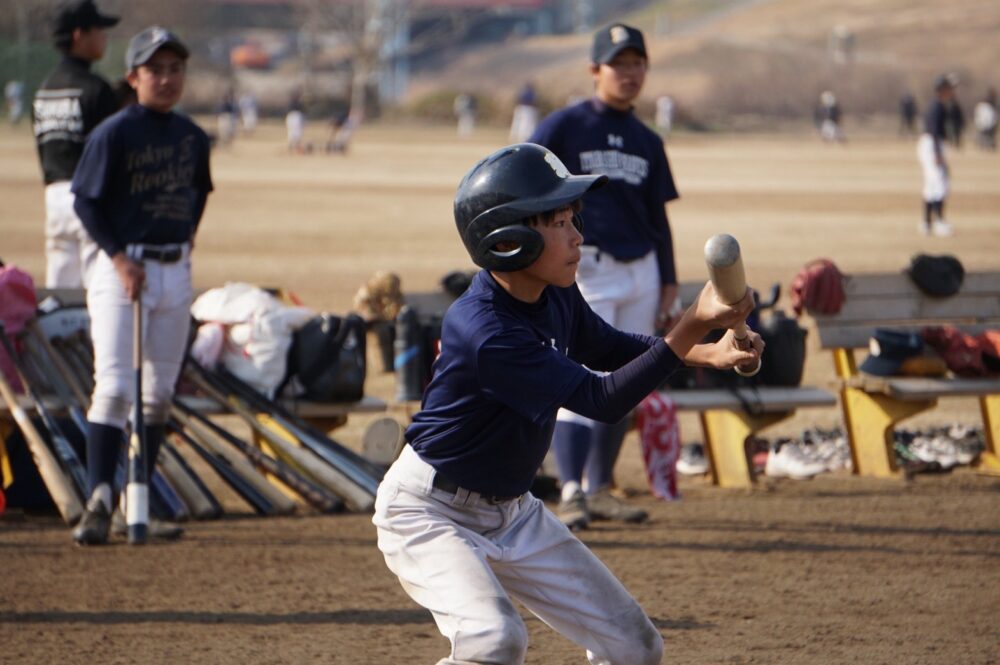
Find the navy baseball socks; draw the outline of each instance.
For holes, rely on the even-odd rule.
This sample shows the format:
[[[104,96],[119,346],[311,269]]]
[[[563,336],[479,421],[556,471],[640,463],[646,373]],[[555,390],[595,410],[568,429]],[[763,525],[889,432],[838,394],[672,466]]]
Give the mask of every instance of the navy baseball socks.
[[[592,439],[587,465],[588,492],[586,499],[590,518],[596,520],[610,520],[631,523],[643,522],[649,517],[646,511],[626,504],[611,493],[613,469],[631,420],[627,417],[618,423],[610,424],[595,422],[592,431]]]
[[[104,424],[89,422],[86,446],[89,498],[80,521],[72,532],[73,539],[80,545],[99,545],[107,542],[111,523],[112,495],[112,484],[124,434],[122,429]]]
[[[72,534],[75,541],[81,545],[94,545],[107,543],[109,532],[119,535],[127,535],[127,525],[122,510],[111,510],[114,505],[112,487],[125,432],[120,428],[98,423],[89,423],[87,440],[88,484],[90,495],[84,514]],[[165,426],[160,424],[144,426],[147,452],[147,477],[151,477],[160,447],[165,437]],[[149,535],[156,539],[177,539],[183,532],[183,528],[152,518],[149,525]]]

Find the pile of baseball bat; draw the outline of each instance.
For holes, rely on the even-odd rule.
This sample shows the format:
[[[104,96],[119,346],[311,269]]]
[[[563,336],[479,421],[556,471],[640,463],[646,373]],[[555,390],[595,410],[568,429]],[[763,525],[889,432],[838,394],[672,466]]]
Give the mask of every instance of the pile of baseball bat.
[[[332,513],[344,510],[367,512],[373,510],[375,493],[384,470],[330,437],[275,400],[269,399],[224,369],[208,370],[188,355],[181,375],[184,382],[197,388],[201,408],[194,407],[184,396],[175,396],[167,425],[168,437],[161,448],[148,490],[151,514],[173,521],[216,518],[223,514],[223,506],[190,461],[197,458],[258,515],[284,515],[300,510]],[[78,522],[86,500],[86,470],[72,441],[85,441],[87,429],[86,412],[93,387],[93,353],[89,338],[84,331],[48,338],[37,321],[31,321],[18,336],[8,335],[0,325],[0,340],[13,360],[28,401],[25,407],[0,371],[0,393],[22,432],[42,480],[66,524]],[[222,426],[216,414],[234,415],[249,437]],[[120,488],[125,480],[126,467],[124,454],[115,480]],[[39,417],[31,418],[26,410],[33,409]]]

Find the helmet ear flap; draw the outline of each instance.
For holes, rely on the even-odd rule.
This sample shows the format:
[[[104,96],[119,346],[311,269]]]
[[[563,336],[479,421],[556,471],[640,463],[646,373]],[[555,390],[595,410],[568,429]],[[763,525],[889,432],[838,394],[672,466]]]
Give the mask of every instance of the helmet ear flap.
[[[521,223],[498,228],[483,237],[476,246],[474,258],[476,263],[485,269],[506,272],[520,270],[528,267],[539,257],[544,248],[544,237],[536,230]],[[496,249],[499,244],[511,245],[512,249],[504,251]]]

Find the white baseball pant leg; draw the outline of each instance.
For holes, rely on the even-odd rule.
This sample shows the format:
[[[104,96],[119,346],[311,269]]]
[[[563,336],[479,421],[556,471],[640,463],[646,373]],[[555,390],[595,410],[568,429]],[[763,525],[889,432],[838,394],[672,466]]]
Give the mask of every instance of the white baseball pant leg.
[[[588,661],[594,665],[653,665],[662,662],[663,639],[636,601],[604,564],[531,494],[497,505],[463,489],[454,495],[432,487],[435,471],[407,445],[379,487],[373,520],[378,532],[378,545],[391,571],[398,577],[404,590],[419,604],[431,611],[440,632],[451,641],[451,655],[438,661],[438,665],[522,665],[527,649],[527,631],[511,598],[515,599],[548,625],[587,650]]]
[[[946,156],[945,152],[946,148],[942,143],[940,147],[942,152],[942,163],[938,163],[935,153],[933,136],[926,133],[919,138],[917,146],[917,153],[923,174],[923,187],[922,194],[925,202],[936,202],[945,200],[949,194],[950,184],[945,160]]]
[[[653,334],[661,293],[659,269],[655,252],[651,252],[642,258],[629,262],[616,261],[611,255],[602,252],[598,255],[593,247],[581,246],[582,253],[577,275],[577,283],[582,295],[594,312],[606,322],[620,330],[645,334]],[[559,421],[592,425],[593,421],[565,409],[560,409],[557,415]]]
[[[75,197],[70,190],[71,181],[61,181],[47,185],[45,191],[46,220],[45,225],[46,276],[45,281],[46,288],[79,288],[87,286],[98,252],[98,247],[85,230],[73,207]]]
[[[165,424],[188,338],[192,295],[189,245],[185,245],[182,258],[175,263],[166,264],[155,261],[145,261],[146,283],[142,296],[143,334],[143,391],[144,419],[147,424]],[[93,280],[87,295],[95,360],[95,388],[87,419],[93,422],[123,428],[128,420],[134,396],[133,341],[133,304],[128,297],[110,258],[102,251],[94,265]]]

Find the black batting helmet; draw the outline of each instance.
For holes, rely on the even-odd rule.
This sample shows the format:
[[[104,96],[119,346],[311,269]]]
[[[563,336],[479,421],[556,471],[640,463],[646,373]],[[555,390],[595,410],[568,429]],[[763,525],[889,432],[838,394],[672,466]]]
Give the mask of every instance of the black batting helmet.
[[[544,249],[544,239],[538,231],[522,222],[533,215],[554,210],[580,199],[585,193],[606,183],[608,177],[601,175],[573,176],[554,154],[542,146],[523,142],[500,149],[479,162],[462,179],[455,197],[454,214],[457,228],[473,261],[482,268],[503,272],[521,270],[531,265]],[[514,250],[502,252],[495,249],[498,243],[509,243],[516,246]],[[574,221],[582,231],[582,224],[577,216]]]

